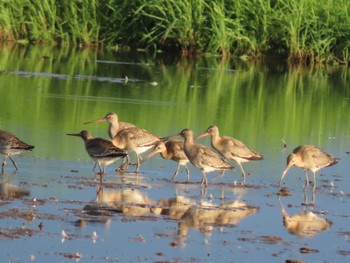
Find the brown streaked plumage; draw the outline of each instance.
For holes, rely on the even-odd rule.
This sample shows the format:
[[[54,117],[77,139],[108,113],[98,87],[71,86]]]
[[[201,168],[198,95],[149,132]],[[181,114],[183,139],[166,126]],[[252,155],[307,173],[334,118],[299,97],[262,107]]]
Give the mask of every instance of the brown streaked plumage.
[[[183,141],[175,140],[169,140],[166,142],[160,142],[156,144],[153,150],[148,156],[144,158],[143,162],[152,157],[157,153],[161,153],[160,154],[163,159],[170,160],[172,160],[178,163],[177,169],[176,170],[172,177],[173,181],[179,172],[180,166],[184,166],[186,170],[187,176],[187,181],[189,181],[189,170],[186,164],[190,162],[189,161],[184,151],[184,143]]]
[[[211,143],[212,147],[226,159],[235,161],[239,165],[242,172],[243,182],[244,184],[246,181],[246,174],[243,168],[242,163],[251,161],[252,160],[262,160],[263,156],[247,147],[244,143],[234,138],[226,136],[220,136],[218,127],[213,125],[213,126],[208,127],[207,131],[196,137],[196,139],[211,135]]]
[[[97,119],[93,121],[85,122],[84,124],[96,123],[101,122],[108,122],[109,124],[108,134],[112,140],[119,130],[130,127],[136,127],[133,124],[125,122],[119,122],[119,119],[117,114],[113,112],[109,113],[107,113],[104,118]]]
[[[86,151],[91,158],[95,161],[95,165],[93,169],[94,170],[97,162],[99,169],[100,181],[102,181],[102,177],[105,173],[106,166],[112,163],[121,158],[124,158],[128,155],[125,151],[115,146],[111,141],[100,138],[93,138],[92,134],[88,131],[84,130],[79,133],[75,134],[68,134],[66,135],[81,137],[84,141]]]
[[[206,173],[211,171],[220,170],[222,175],[223,171],[235,169],[235,168],[225,161],[220,157],[211,149],[203,145],[194,143],[193,131],[189,129],[184,129],[177,135],[184,138],[184,151],[187,157],[193,166],[199,168],[202,172],[202,177],[201,186],[208,184],[207,180]]]
[[[34,149],[35,147],[24,142],[19,139],[14,135],[11,133],[6,131],[0,130],[0,153],[4,155],[4,159],[2,163],[2,173],[6,172],[5,171],[4,169],[6,165],[6,161],[7,157],[10,159],[14,166],[17,171],[19,169],[18,168],[15,162],[10,156],[19,154],[24,151],[30,151]]]
[[[162,138],[144,129],[136,127],[129,127],[119,131],[112,139],[114,145],[129,152],[130,151],[135,152],[137,157],[137,166],[136,171],[137,173],[142,162],[142,158],[140,154],[152,148],[158,143],[167,139],[168,138]]]
[[[339,158],[337,158],[323,151],[319,148],[315,146],[311,145],[302,145],[295,148],[292,153],[288,155],[287,160],[287,165],[280,179],[279,183],[280,185],[288,170],[293,166],[295,166],[304,169],[306,182],[305,186],[307,186],[309,183],[307,172],[309,169],[313,174],[314,180],[314,184],[313,186],[315,190],[316,186],[316,172],[321,169],[330,166],[334,165],[338,162]]]

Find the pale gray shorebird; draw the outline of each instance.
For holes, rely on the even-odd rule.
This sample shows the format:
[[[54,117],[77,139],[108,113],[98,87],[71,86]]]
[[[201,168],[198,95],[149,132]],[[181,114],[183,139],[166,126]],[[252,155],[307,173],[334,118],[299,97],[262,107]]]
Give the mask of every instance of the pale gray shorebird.
[[[143,159],[143,162],[149,159],[155,155],[155,154],[160,153],[161,157],[164,159],[168,160],[172,160],[178,163],[177,169],[176,170],[171,179],[174,180],[176,176],[177,176],[179,172],[180,166],[184,166],[186,170],[187,176],[187,181],[189,181],[189,177],[190,173],[187,164],[189,161],[184,151],[184,141],[174,140],[169,140],[164,143],[165,142],[160,142],[156,144],[152,152],[147,156]]]
[[[154,147],[157,143],[166,141],[169,138],[162,138],[144,129],[136,127],[129,127],[119,131],[112,139],[113,143],[118,147],[127,151],[128,152],[135,152],[137,157],[136,172],[138,172],[142,162],[142,158],[140,154]]]
[[[117,132],[125,128],[134,127],[136,126],[132,124],[125,122],[119,122],[119,119],[117,114],[113,112],[109,112],[111,113],[107,113],[103,118],[101,118],[91,121],[83,123],[86,124],[103,122],[108,122],[109,124],[108,133],[110,138],[113,139]]]
[[[35,147],[24,142],[19,139],[14,135],[11,133],[6,131],[0,130],[0,153],[4,155],[4,159],[2,163],[2,171],[3,175],[5,173],[6,159],[9,158],[13,164],[16,170],[18,171],[18,168],[15,162],[11,157],[12,155],[16,155],[21,153],[25,151],[30,151],[34,149]]]
[[[243,168],[242,163],[251,161],[252,160],[262,160],[263,156],[249,148],[242,142],[234,138],[226,136],[220,136],[219,130],[217,126],[212,125],[208,127],[207,131],[196,137],[198,139],[207,136],[211,135],[211,144],[214,149],[223,156],[226,160],[230,160],[234,161],[239,165],[242,172],[243,182],[245,185],[246,179],[246,174]]]
[[[218,170],[222,173],[227,170],[232,170],[235,168],[228,163],[219,156],[211,149],[203,145],[194,143],[193,131],[189,129],[184,129],[176,136],[180,136],[184,138],[184,151],[191,164],[196,167],[202,171],[202,177],[201,186],[208,186],[208,181],[205,173]]]
[[[112,164],[117,160],[126,157],[127,153],[123,150],[115,146],[111,141],[100,138],[93,138],[92,134],[88,131],[84,130],[79,133],[73,134],[68,134],[66,135],[81,137],[84,141],[86,151],[91,158],[95,161],[95,165],[93,171],[95,170],[96,162],[99,167],[99,171],[97,174],[101,175],[100,176],[100,182],[102,182],[102,178],[106,171],[106,166]]]
[[[287,165],[280,179],[279,184],[280,186],[282,181],[289,169],[293,166],[299,167],[304,170],[305,174],[305,188],[309,183],[307,171],[310,170],[313,174],[314,181],[313,184],[313,188],[316,189],[316,172],[321,169],[330,166],[337,164],[339,159],[323,151],[319,148],[315,146],[311,145],[302,145],[295,148],[292,153],[288,155],[287,160]]]

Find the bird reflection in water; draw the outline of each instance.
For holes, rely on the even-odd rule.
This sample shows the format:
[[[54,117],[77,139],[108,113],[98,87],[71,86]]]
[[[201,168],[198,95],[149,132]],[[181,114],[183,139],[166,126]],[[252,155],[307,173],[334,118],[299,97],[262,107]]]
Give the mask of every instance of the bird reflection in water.
[[[0,183],[0,198],[1,200],[16,199],[20,199],[26,196],[28,196],[30,195],[30,191],[26,189],[7,182],[4,182]]]
[[[96,198],[89,204],[84,207],[83,210],[86,214],[91,215],[110,215],[114,213],[120,213],[133,216],[139,216],[151,213],[151,205],[152,201],[144,194],[140,191],[136,189],[119,189],[121,190],[106,189],[99,187],[96,194]]]
[[[251,206],[239,200],[233,202],[223,203],[219,205],[214,205],[210,203],[203,203],[198,205],[194,205],[187,210],[180,219],[178,232],[179,238],[182,238],[181,242],[183,242],[184,237],[187,237],[189,229],[194,228],[199,229],[202,233],[206,235],[210,235],[214,227],[233,226],[237,225],[243,219],[256,213],[260,209],[257,207]]]
[[[289,233],[301,237],[312,237],[330,228],[332,224],[332,222],[319,216],[311,211],[303,211],[299,213],[293,215],[289,215],[286,211],[282,203],[281,198],[279,198],[279,201],[283,218],[283,226],[287,229]]]

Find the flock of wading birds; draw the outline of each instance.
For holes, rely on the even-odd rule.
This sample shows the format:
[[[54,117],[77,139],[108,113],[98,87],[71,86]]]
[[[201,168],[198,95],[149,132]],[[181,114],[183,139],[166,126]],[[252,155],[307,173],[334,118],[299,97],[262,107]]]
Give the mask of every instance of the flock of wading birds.
[[[137,163],[131,164],[137,166],[136,171],[138,172],[141,164],[148,159],[158,153],[165,159],[176,161],[178,166],[172,178],[173,180],[177,175],[181,166],[185,167],[187,174],[187,181],[189,181],[189,170],[187,166],[189,162],[194,166],[202,171],[201,187],[207,187],[208,183],[206,173],[218,170],[220,173],[216,178],[222,176],[226,170],[232,170],[235,168],[227,161],[235,161],[240,167],[243,179],[242,184],[246,183],[246,174],[243,168],[242,163],[254,160],[262,160],[263,156],[255,151],[247,147],[243,142],[228,136],[221,136],[217,126],[211,126],[203,133],[195,138],[191,129],[183,129],[180,133],[165,137],[160,137],[149,132],[130,123],[124,122],[119,122],[117,113],[108,113],[105,117],[83,124],[102,122],[108,122],[109,126],[108,133],[111,140],[100,138],[94,138],[89,131],[83,129],[80,133],[68,135],[81,137],[84,141],[86,151],[95,163],[93,172],[98,165],[99,171],[95,173],[99,175],[101,183],[107,165],[114,163],[117,159],[124,159],[117,171],[123,171],[127,169],[130,163],[128,152],[135,152],[137,157]],[[287,165],[281,176],[279,183],[280,184],[289,169],[293,166],[301,168],[305,171],[305,188],[309,183],[307,172],[309,169],[313,174],[314,179],[313,184],[314,190],[316,187],[316,172],[325,167],[331,166],[337,163],[339,159],[331,155],[324,152],[318,147],[310,145],[303,145],[294,149],[292,153],[287,157]],[[0,152],[5,156],[2,165],[2,173],[5,173],[6,158],[9,158],[13,164],[16,170],[18,170],[16,163],[11,157],[24,151],[31,151],[35,147],[22,141],[11,133],[0,130]],[[200,144],[195,143],[195,140],[207,136],[211,136],[211,145],[215,150]],[[147,156],[143,160],[140,154],[152,148],[154,150]],[[173,140],[172,137],[181,137],[185,140]]]

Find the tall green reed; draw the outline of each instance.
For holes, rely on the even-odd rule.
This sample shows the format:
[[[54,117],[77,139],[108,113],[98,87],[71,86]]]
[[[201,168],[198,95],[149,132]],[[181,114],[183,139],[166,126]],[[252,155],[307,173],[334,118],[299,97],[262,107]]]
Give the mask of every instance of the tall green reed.
[[[117,0],[93,0],[89,1],[77,0],[66,1],[44,0],[15,0],[0,2],[0,40],[18,41],[23,39],[32,42],[72,43],[78,45],[107,45],[128,46],[134,48],[148,48],[179,51],[185,56],[200,53],[218,54],[224,57],[232,55],[246,58],[255,57],[286,56],[290,62],[315,63],[348,63],[350,43],[350,2],[346,0],[222,0],[215,1],[203,0],[185,0],[181,1],[161,0],[137,0],[133,1]]]

